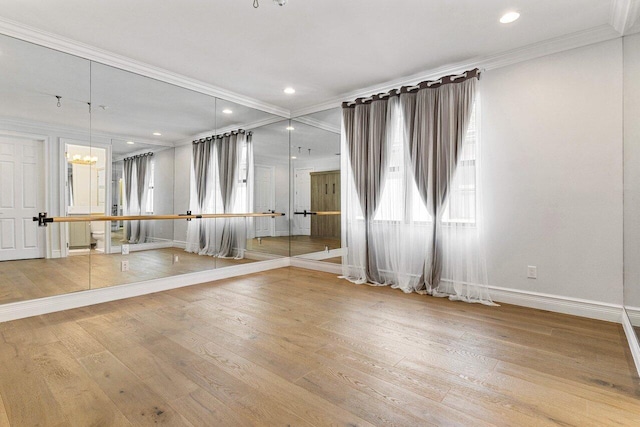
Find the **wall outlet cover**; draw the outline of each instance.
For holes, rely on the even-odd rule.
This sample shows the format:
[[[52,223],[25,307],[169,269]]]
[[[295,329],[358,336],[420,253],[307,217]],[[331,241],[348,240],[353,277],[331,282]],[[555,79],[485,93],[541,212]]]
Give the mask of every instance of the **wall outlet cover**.
[[[128,244],[125,244],[121,245],[121,253],[124,255],[128,255],[129,253],[129,246]]]
[[[537,279],[537,267],[535,266],[527,266],[527,278],[536,279]]]
[[[129,271],[129,262],[128,260],[124,260],[122,261],[121,262],[121,271],[124,272]]]

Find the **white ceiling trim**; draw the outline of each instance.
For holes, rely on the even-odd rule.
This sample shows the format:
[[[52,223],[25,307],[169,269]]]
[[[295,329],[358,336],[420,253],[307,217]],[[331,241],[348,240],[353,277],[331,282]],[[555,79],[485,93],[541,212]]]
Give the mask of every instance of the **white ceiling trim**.
[[[220,98],[269,113],[285,117],[290,117],[290,110],[252,98],[194,79],[157,67],[116,54],[48,32],[0,17],[0,33],[12,37],[111,66],[205,94]]]
[[[346,93],[325,102],[300,109],[295,110],[291,112],[291,117],[297,117],[337,107],[344,101],[351,101],[360,97],[368,97],[374,94],[382,93],[404,86],[411,86],[423,81],[436,79],[449,74],[457,74],[470,69],[478,68],[488,70],[500,68],[540,57],[557,53],[620,37],[620,34],[610,25],[606,24],[594,28],[547,40],[505,52],[482,57],[478,57],[462,62],[447,65],[358,90]]]
[[[640,0],[613,0],[610,21],[611,26],[621,35],[626,35],[631,27],[636,23],[640,15]]]
[[[299,122],[318,128],[340,135],[341,131],[340,127],[337,127],[325,122],[309,117],[296,117],[293,121]]]

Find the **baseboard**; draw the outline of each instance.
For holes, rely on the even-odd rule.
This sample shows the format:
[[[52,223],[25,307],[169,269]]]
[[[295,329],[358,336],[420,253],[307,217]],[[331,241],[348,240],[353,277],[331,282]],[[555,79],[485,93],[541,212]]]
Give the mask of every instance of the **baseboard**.
[[[180,241],[174,240],[173,243],[173,247],[177,248],[186,249],[186,241]]]
[[[324,262],[315,260],[305,259],[296,257],[292,257],[290,260],[290,266],[313,270],[342,275],[342,265],[328,262]]]
[[[271,260],[251,263],[187,274],[104,288],[84,291],[0,305],[0,322],[8,321],[60,311],[138,296],[217,280],[290,266],[289,257]]]
[[[331,258],[340,257],[343,255],[343,248],[338,248],[336,249],[332,249],[328,251],[320,251],[296,256],[299,258],[311,260],[322,260]]]
[[[637,336],[633,327],[632,322],[629,317],[629,312],[626,306],[622,313],[622,323],[625,334],[627,338],[632,356],[634,360],[635,365],[639,376],[640,374],[640,344]]]
[[[629,306],[625,306],[624,308],[632,326],[640,326],[640,307]]]
[[[140,244],[129,244],[129,252],[134,252],[141,251],[158,249],[169,248],[173,247],[173,241],[157,241],[155,242],[148,242]]]
[[[622,306],[614,304],[548,294],[489,286],[490,295],[493,301],[555,312],[617,323],[621,323],[621,316]]]
[[[276,255],[262,252],[252,251],[245,251],[244,257],[248,259],[260,261],[267,260],[279,259],[283,258],[287,258],[280,255]]]

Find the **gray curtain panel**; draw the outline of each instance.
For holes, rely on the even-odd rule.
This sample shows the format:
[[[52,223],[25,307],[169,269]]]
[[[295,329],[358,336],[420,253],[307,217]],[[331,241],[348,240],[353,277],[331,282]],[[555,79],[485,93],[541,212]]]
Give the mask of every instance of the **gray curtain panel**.
[[[358,103],[353,107],[343,108],[343,119],[346,139],[349,152],[349,160],[358,197],[366,223],[366,256],[367,264],[366,268],[367,280],[376,283],[383,283],[377,265],[376,247],[370,237],[372,233],[371,228],[373,219],[380,202],[384,180],[387,170],[387,160],[385,154],[387,127],[387,99],[377,99],[368,104]]]
[[[205,140],[192,144],[192,153],[195,182],[195,190],[197,201],[198,213],[204,212],[205,208],[205,202],[207,193],[215,190],[208,188],[209,177],[211,166],[212,151],[214,146],[214,141],[211,137]],[[206,232],[203,221],[199,221],[191,222],[190,226],[198,227],[199,245],[199,249],[205,248],[206,242]]]
[[[223,207],[223,213],[232,213],[235,202],[235,197],[238,181],[238,168],[240,151],[239,149],[244,139],[244,134],[238,133],[233,133],[216,140],[218,156],[218,163],[219,183],[221,192]],[[238,236],[235,230],[238,225],[234,218],[223,218],[218,220],[223,222],[220,247],[218,256],[223,257],[229,257],[233,256],[233,248]]]
[[[124,195],[123,193],[124,200],[124,204],[127,208],[124,213],[126,216],[131,214],[130,208],[131,209],[132,184],[134,164],[134,158],[124,158]],[[124,229],[124,241],[128,242],[131,237],[131,226],[130,221],[126,221]]]
[[[427,87],[411,93],[401,93],[400,102],[404,124],[404,134],[409,144],[412,171],[419,192],[433,220],[432,229],[423,275],[423,281],[428,289],[435,289],[440,281],[442,271],[441,220],[465,138],[475,98],[477,78],[472,78],[459,83],[453,83],[431,88]]]

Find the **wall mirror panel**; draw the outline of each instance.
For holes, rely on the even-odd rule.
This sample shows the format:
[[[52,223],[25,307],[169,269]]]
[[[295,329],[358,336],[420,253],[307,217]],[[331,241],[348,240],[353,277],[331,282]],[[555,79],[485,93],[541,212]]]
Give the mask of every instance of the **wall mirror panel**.
[[[92,64],[92,140],[94,148],[104,144],[112,150],[111,167],[107,174],[107,185],[98,180],[94,192],[106,198],[104,214],[125,217],[133,215],[184,215],[190,212],[195,215],[246,214],[253,212],[253,149],[263,144],[262,138],[255,138],[253,128],[279,119],[263,112],[138,75],[99,64]],[[248,217],[231,217],[184,220],[128,220],[91,223],[91,237],[99,243],[92,247],[92,288],[142,281],[237,265],[262,259],[247,250],[247,236],[251,236],[255,219]],[[104,245],[99,239],[104,235]]]
[[[291,203],[292,218],[290,230],[291,236],[291,256],[314,260],[336,263],[341,263],[341,218],[340,214],[341,196],[340,188],[341,172],[340,142],[341,108],[335,108],[292,119],[290,151],[291,167],[291,186],[292,190]]]
[[[624,302],[625,310],[636,332],[636,336],[640,339],[640,78],[640,33],[632,35],[623,38],[624,49],[623,53],[624,57]]]
[[[0,198],[0,304],[26,300],[90,289],[90,265],[88,252],[78,256],[70,256],[71,249],[66,243],[80,243],[65,224],[51,224],[47,227],[39,227],[31,219],[40,212],[46,212],[51,216],[63,216],[68,213],[88,213],[93,200],[89,177],[97,172],[97,155],[104,168],[105,156],[93,151],[90,142],[90,61],[9,37],[0,35]],[[74,177],[75,202],[69,203],[68,180]]]
[[[253,153],[253,200],[252,204],[254,213],[277,212],[277,216],[256,218],[248,222],[247,245],[247,250],[252,259],[270,259],[289,256],[289,224],[291,216],[289,210],[289,134],[290,120],[279,120],[252,129]]]

